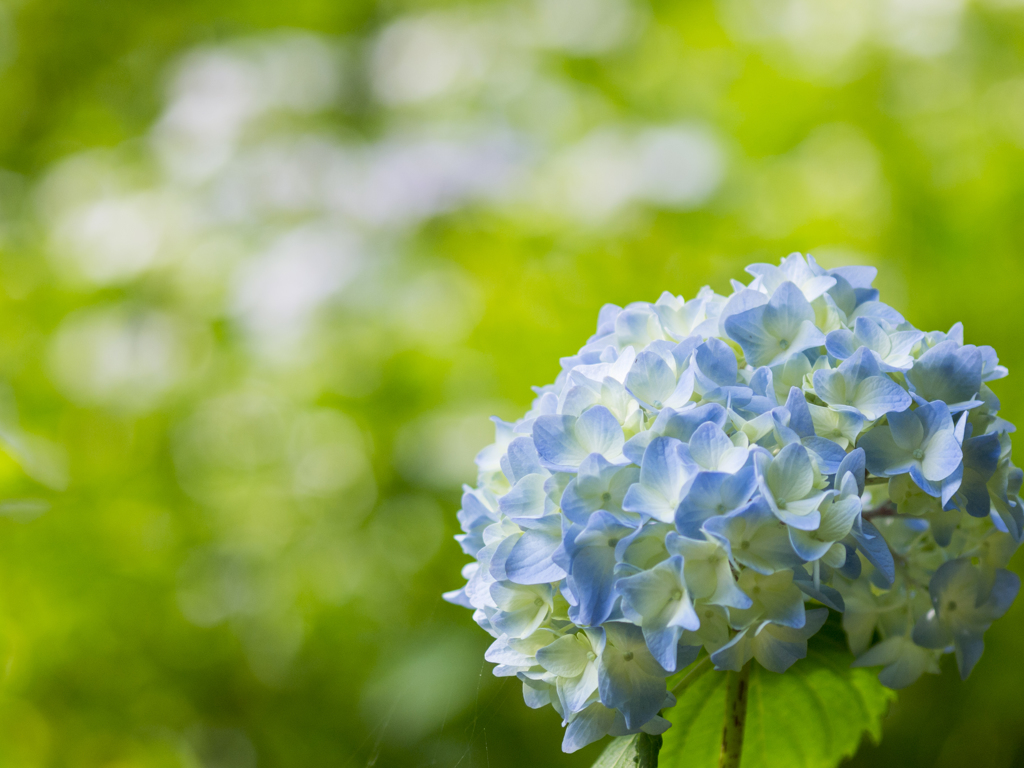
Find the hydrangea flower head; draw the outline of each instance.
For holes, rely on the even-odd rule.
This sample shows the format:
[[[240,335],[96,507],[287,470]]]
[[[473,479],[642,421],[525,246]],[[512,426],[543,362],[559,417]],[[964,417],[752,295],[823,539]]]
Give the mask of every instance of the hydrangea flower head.
[[[754,279],[724,297],[705,287],[690,301],[666,292],[654,304],[606,305],[599,314],[597,332],[564,366],[555,383],[538,389],[531,410],[515,423],[497,421],[497,440],[478,455],[478,487],[464,490],[459,542],[474,560],[463,570],[468,584],[445,597],[472,610],[477,623],[496,638],[487,654],[498,676],[517,676],[529,707],[552,706],[567,725],[562,749],[571,752],[608,734],[662,733],[671,725],[658,713],[674,702],[665,680],[706,652],[717,669],[738,670],[752,661],[781,674],[802,657],[831,610],[839,612],[858,666],[881,666],[880,681],[896,689],[937,670],[940,655],[954,652],[963,678],[981,658],[985,630],[1008,610],[1019,589],[1019,578],[1004,568],[1024,535],[1024,509],[1019,496],[1024,475],[1011,461],[1010,424],[998,417],[999,401],[987,384],[1007,374],[991,348],[964,344],[959,323],[947,333],[917,331],[873,289],[874,267],[821,268],[812,257],[793,254],[777,265],[755,264],[747,269]]]

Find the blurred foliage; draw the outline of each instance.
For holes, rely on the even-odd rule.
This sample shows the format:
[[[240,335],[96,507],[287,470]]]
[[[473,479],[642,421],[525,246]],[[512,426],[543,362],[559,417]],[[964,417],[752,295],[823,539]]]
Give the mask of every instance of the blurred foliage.
[[[883,296],[919,327],[944,329],[962,319],[969,342],[995,345],[1012,376],[995,388],[1011,421],[1024,417],[1014,378],[1024,362],[1020,286],[1024,271],[1024,8],[1014,2],[742,0],[685,3],[584,0],[493,2],[101,2],[8,0],[0,15],[0,369],[18,403],[0,410],[28,451],[0,462],[6,498],[45,501],[0,507],[0,766],[437,766],[589,765],[602,746],[565,757],[552,713],[527,710],[515,681],[492,679],[482,656],[489,639],[438,595],[456,586],[464,558],[452,540],[461,482],[473,479],[472,454],[489,440],[489,413],[511,419],[592,331],[602,303],[654,299],[664,289],[690,296],[706,282],[722,291],[747,263],[809,250],[825,264],[875,263]],[[865,745],[851,765],[1008,766],[1024,761],[1020,604],[989,633],[986,655],[966,684],[950,669],[899,694],[879,746]]]

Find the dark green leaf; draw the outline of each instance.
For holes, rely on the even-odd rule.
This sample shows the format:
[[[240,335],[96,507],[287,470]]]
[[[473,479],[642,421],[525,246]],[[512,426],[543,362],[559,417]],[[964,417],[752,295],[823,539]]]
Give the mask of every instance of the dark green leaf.
[[[850,669],[852,657],[847,649],[840,625],[834,614],[824,628],[809,643],[809,655],[780,676],[752,662],[742,768],[831,768],[856,751],[865,733],[877,742],[881,736],[881,719],[896,694],[879,683],[873,670]],[[714,672],[702,676],[680,699],[679,704],[664,714],[674,725],[666,734],[660,757],[662,768],[711,768],[718,765],[724,712],[724,673]]]

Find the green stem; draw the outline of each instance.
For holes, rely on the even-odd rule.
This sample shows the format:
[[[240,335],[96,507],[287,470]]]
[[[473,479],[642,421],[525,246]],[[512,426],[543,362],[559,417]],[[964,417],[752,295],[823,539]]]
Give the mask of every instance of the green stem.
[[[704,674],[712,669],[712,664],[710,656],[705,656],[702,660],[696,663],[690,670],[671,690],[672,694],[678,698]]]
[[[637,760],[636,765],[642,768],[657,768],[658,764],[658,756],[663,743],[662,735],[652,735],[645,733],[640,733],[637,746]]]
[[[746,716],[750,664],[746,663],[739,672],[728,671],[726,681],[726,701],[719,768],[739,768],[741,760]]]

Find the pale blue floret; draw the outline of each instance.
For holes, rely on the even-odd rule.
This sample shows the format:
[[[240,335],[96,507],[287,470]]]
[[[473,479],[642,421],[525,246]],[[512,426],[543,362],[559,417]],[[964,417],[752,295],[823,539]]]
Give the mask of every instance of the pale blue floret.
[[[747,504],[757,487],[755,473],[752,466],[744,466],[732,474],[725,472],[701,472],[694,479],[687,494],[677,508],[675,522],[680,532],[692,538],[699,537],[702,524],[707,520],[716,519],[735,511]]]
[[[625,387],[639,402],[652,409],[657,410],[665,407],[678,408],[688,404],[694,389],[694,372],[689,366],[689,355],[693,350],[693,344],[688,345],[684,342],[676,346],[685,348],[677,358],[673,353],[675,349],[648,349],[638,355],[625,379]]]
[[[853,313],[848,316],[848,321],[854,323],[862,317],[869,318],[893,327],[899,327],[906,322],[903,316],[890,306],[873,299],[869,299],[859,303]]]
[[[673,438],[661,437],[653,439],[644,454],[638,483],[634,484],[625,495],[622,506],[625,511],[646,515],[662,522],[673,522],[678,507],[698,469],[689,456],[683,443]]]
[[[596,406],[586,411],[579,417],[550,415],[541,416],[533,423],[533,439],[542,463],[551,471],[575,472],[583,461],[592,453],[597,453],[613,462],[623,462],[622,449],[625,441],[621,425],[615,417],[606,407]]]
[[[768,670],[779,673],[785,672],[793,663],[807,656],[807,640],[822,627],[828,617],[828,609],[821,608],[806,612],[805,624],[799,628],[792,628],[766,621],[739,632],[725,645],[713,653],[711,657],[716,669],[738,671],[753,657]]]
[[[737,360],[734,352],[727,344],[716,338],[712,337],[695,348],[694,358],[697,365],[698,377],[706,391],[718,387],[734,386],[737,382],[738,372]]]
[[[549,644],[557,635],[551,630],[541,628],[525,638],[514,638],[502,633],[487,650],[484,657],[487,661],[500,665],[495,670],[496,676],[508,677],[515,676],[537,665],[537,651]]]
[[[665,542],[666,536],[672,529],[671,524],[649,521],[636,529],[617,545],[616,554],[618,562],[615,571],[617,576],[627,576],[651,568],[669,557]]]
[[[807,301],[812,301],[822,295],[836,284],[836,278],[819,269],[815,270],[816,264],[809,266],[801,253],[794,253],[781,260],[780,266],[763,263],[756,263],[747,267],[745,271],[754,276],[760,278],[761,285],[771,294],[787,282],[797,286]]]
[[[815,434],[837,444],[844,451],[856,442],[865,425],[865,419],[860,413],[853,411],[838,411],[831,408],[808,404],[808,409]]]
[[[594,647],[600,645],[601,629],[584,629],[574,634],[564,635],[536,651],[535,656],[537,664],[556,677],[556,690],[563,710],[566,714],[580,711],[595,700],[598,686],[598,654]]]
[[[739,630],[761,621],[768,620],[781,625],[793,628],[803,627],[805,622],[805,614],[803,593],[795,583],[793,571],[785,568],[772,574],[762,574],[752,569],[747,569],[742,572],[738,581],[738,588],[751,599],[750,607],[730,610],[729,619],[733,628]]]
[[[608,512],[600,510],[591,515],[586,526],[567,535],[564,543],[569,585],[579,604],[570,609],[570,617],[578,626],[597,626],[609,619],[616,597],[614,590],[617,545],[634,531],[634,527]]]
[[[843,278],[855,290],[868,292],[860,301],[877,300],[878,292],[870,287],[877,276],[877,268],[870,266],[854,266],[843,266],[827,270],[828,274]],[[812,255],[808,254],[807,259],[812,268],[820,268]]]
[[[672,554],[682,555],[684,562],[684,577],[690,591],[691,597],[695,600],[703,599],[719,605],[742,609],[748,608],[751,604],[751,598],[738,588],[731,566],[728,553],[720,541],[712,538],[693,539],[673,533],[666,536],[666,546]]]
[[[924,336],[923,332],[915,330],[894,330],[869,317],[861,317],[856,319],[853,331],[842,329],[832,331],[827,335],[825,345],[828,353],[839,360],[849,359],[860,349],[866,349],[877,358],[881,370],[889,372],[902,372],[907,370],[914,364],[913,349]]]
[[[761,415],[779,406],[778,397],[775,390],[772,369],[765,365],[756,369],[750,376],[748,384],[752,392],[751,400],[747,404],[747,410],[753,415]]]
[[[963,455],[949,410],[944,402],[935,401],[915,409],[888,415],[888,424],[876,427],[861,437],[858,445],[865,450],[867,467],[873,475],[888,478],[908,471],[917,485],[936,498],[943,494],[942,481],[949,477],[960,465]]]
[[[843,478],[840,488],[830,493],[819,507],[821,518],[820,526],[811,532],[789,526],[789,537],[795,552],[807,562],[819,560],[834,568],[841,568],[846,562],[846,550],[839,542],[850,534],[861,512],[861,501],[854,475],[848,471]]]
[[[976,398],[980,390],[983,361],[981,352],[974,346],[962,346],[955,341],[947,339],[928,350],[916,361],[907,375],[907,380],[915,400],[921,403],[940,401],[945,404],[952,414],[983,404]]]
[[[484,546],[483,537],[484,529],[498,520],[498,501],[487,489],[472,489],[467,486],[462,497],[462,507],[456,516],[464,533],[455,537],[466,554],[475,557]]]
[[[755,458],[758,487],[774,515],[788,525],[804,530],[815,530],[821,522],[818,507],[827,493],[816,484],[818,474],[805,447],[798,444],[789,444],[774,458],[759,452]]]
[[[500,632],[514,638],[526,638],[539,628],[549,615],[553,606],[553,590],[549,584],[533,585],[519,585],[509,582],[496,582],[490,586],[491,595],[498,610],[490,619],[492,625]]]
[[[725,322],[725,329],[729,336],[741,346],[748,362],[754,366],[777,365],[806,350],[823,345],[826,338],[814,324],[814,310],[798,287],[790,282],[785,282],[777,289],[766,305],[750,309],[730,317]]]
[[[718,315],[718,327],[715,336],[721,338],[729,338],[725,326],[727,321],[733,316],[758,307],[763,307],[768,303],[769,297],[761,290],[739,286],[735,287],[735,291],[725,302]]]
[[[520,584],[541,584],[559,581],[566,576],[566,572],[554,560],[554,555],[562,543],[563,524],[560,515],[549,515],[530,522],[529,527],[525,524],[521,524],[525,529],[515,542],[504,561],[504,571],[507,580]]]
[[[704,531],[724,544],[733,562],[765,574],[799,565],[801,561],[794,551],[788,535],[788,527],[775,516],[767,503],[761,498],[749,505],[729,514],[708,519],[703,526]]]
[[[656,716],[664,704],[666,696],[665,679],[669,673],[657,661],[648,649],[642,630],[633,624],[618,622],[610,622],[604,625],[604,638],[599,650],[600,662],[598,673],[601,704],[622,711],[627,728],[638,728]]]
[[[626,618],[641,628],[647,645],[657,662],[667,671],[674,672],[677,664],[677,649],[682,630],[697,630],[700,625],[684,576],[683,557],[676,555],[658,564],[653,568],[622,579],[618,582],[617,589],[622,598],[622,611]]]
[[[532,437],[526,436],[517,436],[508,443],[506,450],[499,463],[502,471],[509,483],[513,485],[519,480],[531,474],[548,474],[541,462]]]
[[[1006,613],[1019,591],[1020,579],[1015,573],[1001,569],[996,571],[991,581],[967,559],[955,559],[940,566],[933,576],[929,586],[932,608],[915,626],[913,634],[914,642],[926,648],[944,648],[950,645],[954,646],[961,678],[966,678],[982,654],[984,633],[994,621]]]
[[[615,319],[615,337],[619,350],[631,345],[636,349],[642,349],[654,341],[667,340],[664,330],[652,305],[638,302],[627,306]]]
[[[622,713],[616,709],[607,707],[600,702],[595,702],[579,713],[569,716],[565,735],[562,744],[562,750],[567,753],[571,753],[598,740],[606,735],[621,736],[642,732],[658,735],[665,732],[671,725],[666,719],[656,715],[639,727],[629,728]],[[670,694],[666,694],[662,707],[667,708],[673,706],[676,701]]]
[[[739,406],[748,402],[752,395],[752,390],[738,382],[738,367],[736,355],[731,347],[719,339],[712,337],[695,349],[694,356],[695,391],[703,401]]]
[[[782,447],[792,444],[802,445],[810,452],[819,470],[826,474],[834,473],[847,453],[837,442],[817,434],[813,418],[803,392],[798,387],[792,387],[784,407],[775,408],[771,411],[772,425],[777,443]]]
[[[577,475],[569,481],[562,495],[560,503],[562,511],[571,522],[585,525],[590,515],[598,509],[615,512],[621,510],[623,500],[628,490],[639,479],[640,469],[634,466],[624,466],[610,462],[599,454],[591,454],[581,464]]]
[[[728,412],[720,403],[707,403],[680,411],[669,408],[661,410],[650,428],[639,433],[626,442],[622,453],[635,464],[641,464],[644,452],[649,444],[657,437],[672,437],[684,443],[688,442],[696,429],[704,423],[713,423],[720,427],[724,427],[728,419]]]
[[[553,513],[557,508],[555,501],[551,499],[547,491],[547,484],[550,474],[546,469],[542,473],[528,474],[519,479],[507,493],[499,499],[499,510],[508,518],[518,523],[523,519],[534,519]]]
[[[887,413],[903,411],[910,407],[912,401],[910,395],[893,380],[881,372],[877,359],[868,349],[861,348],[834,370],[820,370],[813,372],[814,393],[829,406],[839,411],[852,411],[860,414],[868,421],[877,420]]]
[[[987,382],[1003,378],[1008,375],[1008,371],[1006,367],[999,364],[997,355],[993,347],[989,346],[980,346],[978,349],[982,357],[982,373],[981,378],[982,382]]]
[[[706,336],[714,332],[717,327],[717,315],[714,311],[715,304],[708,301],[710,291],[702,291],[704,296],[699,295],[688,302],[668,292],[664,292],[658,299],[653,308],[659,319],[664,330],[674,339],[680,341],[693,335]]]
[[[745,446],[736,446],[718,425],[711,423],[704,423],[694,431],[687,446],[690,459],[703,471],[733,473],[738,471],[747,463],[749,452]]]

